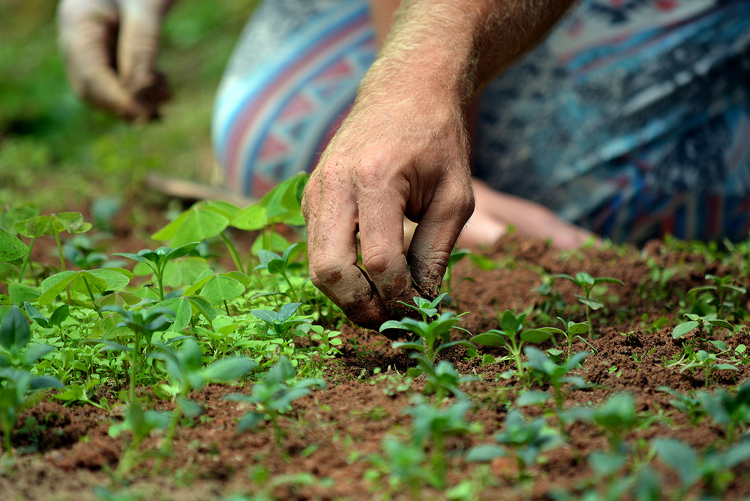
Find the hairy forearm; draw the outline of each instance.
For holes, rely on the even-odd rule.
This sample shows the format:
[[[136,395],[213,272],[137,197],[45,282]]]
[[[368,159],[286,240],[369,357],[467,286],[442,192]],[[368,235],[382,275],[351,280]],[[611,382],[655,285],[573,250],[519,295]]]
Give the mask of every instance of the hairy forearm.
[[[395,16],[392,27],[376,62],[363,83],[363,89],[387,83],[391,87],[421,88],[452,98],[467,104],[480,89],[540,41],[575,0],[403,0]]]

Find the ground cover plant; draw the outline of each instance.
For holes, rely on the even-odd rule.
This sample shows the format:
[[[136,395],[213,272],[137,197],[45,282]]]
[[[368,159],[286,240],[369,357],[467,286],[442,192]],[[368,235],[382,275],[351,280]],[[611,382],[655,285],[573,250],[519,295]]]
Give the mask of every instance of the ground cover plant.
[[[187,495],[220,499],[621,499],[740,499],[750,494],[750,395],[746,290],[748,263],[735,249],[675,241],[653,242],[642,250],[608,244],[563,254],[543,243],[508,234],[492,248],[452,263],[451,295],[406,304],[418,318],[392,319],[380,329],[403,334],[400,341],[354,326],[309,282],[299,206],[305,179],[302,175],[279,186],[256,205],[241,208],[225,202],[194,205],[152,230],[153,239],[114,239],[107,245],[81,213],[47,214],[9,209],[3,212],[0,239],[0,411],[4,452],[0,460],[0,488],[16,497],[67,499],[164,499]],[[41,222],[74,221],[73,231],[29,232]],[[655,275],[655,266],[678,271]],[[195,217],[199,210],[217,217]]]

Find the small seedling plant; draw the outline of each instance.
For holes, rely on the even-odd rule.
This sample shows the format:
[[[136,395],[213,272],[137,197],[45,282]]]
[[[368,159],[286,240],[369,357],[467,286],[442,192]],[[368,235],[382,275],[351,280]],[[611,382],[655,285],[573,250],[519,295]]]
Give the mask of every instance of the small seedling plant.
[[[100,311],[109,311],[119,314],[123,320],[116,327],[128,327],[133,332],[133,347],[127,346],[107,340],[98,340],[105,345],[102,350],[127,352],[130,358],[129,402],[135,402],[135,389],[138,378],[138,370],[145,358],[143,352],[143,345],[145,341],[147,353],[151,351],[152,345],[152,339],[155,332],[164,331],[171,325],[174,311],[156,306],[144,311],[130,311],[114,305],[104,307]]]
[[[527,366],[530,371],[531,380],[536,380],[550,385],[553,390],[553,396],[558,412],[562,411],[569,391],[593,387],[582,378],[571,373],[591,354],[585,351],[577,353],[559,365],[553,361],[542,351],[534,347],[525,347],[524,352],[528,358]],[[568,391],[563,390],[566,384],[570,385]]]
[[[299,302],[301,296],[300,292],[301,286],[294,286],[290,277],[293,272],[299,272],[303,267],[302,263],[296,262],[290,262],[290,257],[295,250],[300,246],[296,243],[287,247],[281,255],[271,251],[263,249],[258,250],[258,257],[261,263],[255,267],[254,271],[261,270],[265,270],[270,274],[276,274],[282,277],[288,286],[287,294],[292,301]]]
[[[727,316],[734,320],[740,320],[746,318],[748,313],[742,306],[740,302],[747,292],[746,288],[740,285],[736,285],[734,277],[730,276],[721,277],[711,274],[706,274],[705,279],[715,282],[712,284],[696,287],[689,290],[687,294],[687,299],[692,302],[692,308],[698,312],[707,310],[715,314],[715,318],[723,319]]]
[[[159,299],[163,301],[165,299],[164,286],[164,277],[166,268],[170,261],[175,260],[186,255],[198,246],[200,242],[191,242],[173,249],[165,246],[160,247],[154,250],[148,249],[144,249],[136,253],[117,253],[113,255],[125,257],[144,264],[152,270],[158,286],[158,293]]]
[[[229,382],[237,380],[246,375],[256,367],[256,361],[242,357],[228,358],[216,361],[203,368],[201,348],[193,338],[188,337],[182,341],[182,346],[180,350],[176,351],[166,344],[157,345],[159,351],[148,355],[164,362],[165,370],[169,378],[171,390],[177,394],[175,411],[173,411],[166,437],[162,446],[162,454],[166,457],[171,451],[171,447],[175,432],[182,416],[197,417],[201,412],[200,406],[188,398],[192,391],[198,391],[210,382]],[[156,462],[155,471],[159,468],[160,462]]]
[[[282,356],[277,364],[266,373],[262,380],[255,384],[251,396],[241,395],[229,395],[228,400],[254,405],[255,410],[245,414],[239,421],[236,429],[241,433],[254,428],[264,421],[271,421],[277,446],[281,446],[284,437],[284,433],[279,424],[280,416],[290,410],[292,401],[310,394],[313,388],[323,389],[326,383],[321,379],[311,378],[295,380],[296,372],[288,357]]]
[[[53,350],[51,346],[37,344],[29,347],[31,335],[29,326],[26,319],[18,307],[13,305],[0,325],[0,345],[5,353],[0,353],[0,423],[3,433],[6,454],[10,456],[12,452],[12,435],[18,419],[18,411],[23,406],[30,391],[47,388],[63,388],[62,382],[50,376],[37,376],[29,372],[39,360]]]
[[[540,454],[562,445],[563,441],[557,433],[548,427],[544,418],[537,418],[529,423],[518,410],[513,409],[507,414],[502,432],[495,435],[493,440],[500,445],[490,444],[483,444],[470,449],[466,456],[466,460],[472,462],[485,462],[508,455],[508,451],[515,458],[518,469],[518,480],[524,481],[532,478],[528,468],[535,465]]]
[[[724,495],[729,485],[734,478],[733,468],[750,458],[750,442],[746,441],[736,443],[721,451],[713,447],[701,454],[685,443],[671,438],[658,438],[653,441],[652,445],[660,461],[678,473],[680,477],[681,484],[680,489],[675,498],[683,498],[696,483],[702,481],[705,488],[703,496],[707,494],[717,499]]]
[[[390,320],[382,324],[380,328],[381,332],[391,329],[398,329],[411,332],[417,336],[417,341],[401,342],[392,343],[393,348],[401,348],[415,351],[423,355],[428,362],[434,366],[438,352],[456,346],[463,346],[471,354],[476,354],[476,349],[473,344],[465,340],[450,341],[451,331],[455,329],[464,330],[457,326],[461,318],[452,312],[446,312],[438,314],[438,306],[447,294],[443,293],[431,301],[418,297],[413,298],[415,304],[411,305],[401,302],[404,306],[411,308],[420,313],[422,320],[417,320],[407,317],[401,320]]]
[[[574,277],[567,274],[561,274],[553,275],[552,278],[563,278],[569,280],[579,288],[583,294],[576,295],[580,303],[584,305],[586,313],[586,318],[589,329],[589,338],[595,338],[593,326],[591,319],[591,311],[601,309],[604,305],[599,301],[592,297],[592,292],[597,285],[611,283],[625,285],[619,279],[607,277],[594,278],[589,274],[585,272],[578,272]]]
[[[517,316],[513,314],[510,310],[505,310],[499,318],[501,329],[494,329],[471,338],[470,342],[487,346],[501,346],[506,348],[515,362],[519,377],[523,379],[525,376],[524,365],[522,361],[522,350],[525,343],[539,343],[547,340],[552,337],[552,333],[546,330],[540,329],[531,329],[523,330],[523,322],[528,314],[524,313]]]

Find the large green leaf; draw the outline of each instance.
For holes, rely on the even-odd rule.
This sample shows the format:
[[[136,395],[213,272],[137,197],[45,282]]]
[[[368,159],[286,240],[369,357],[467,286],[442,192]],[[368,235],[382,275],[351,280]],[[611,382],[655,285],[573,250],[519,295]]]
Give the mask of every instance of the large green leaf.
[[[226,202],[212,201],[202,201],[194,205],[152,236],[153,239],[161,241],[170,241],[170,246],[175,247],[192,242],[199,242],[219,235],[228,225],[239,210],[236,206]]]
[[[44,215],[31,218],[16,222],[14,227],[19,234],[28,238],[38,238],[45,236],[54,235],[66,231],[72,234],[77,233],[85,233],[93,226],[89,223],[84,222],[82,214],[78,212],[65,212],[63,213]]]
[[[10,309],[0,325],[0,345],[9,350],[14,349],[19,350],[23,348],[29,343],[30,337],[30,329],[25,317],[19,308],[14,305]]]
[[[22,258],[28,253],[28,247],[21,241],[19,239],[8,232],[0,228],[0,262],[7,262]]]
[[[201,295],[205,297],[213,303],[220,303],[226,300],[232,299],[239,296],[245,292],[245,287],[237,280],[228,276],[216,274],[206,282],[201,291]]]

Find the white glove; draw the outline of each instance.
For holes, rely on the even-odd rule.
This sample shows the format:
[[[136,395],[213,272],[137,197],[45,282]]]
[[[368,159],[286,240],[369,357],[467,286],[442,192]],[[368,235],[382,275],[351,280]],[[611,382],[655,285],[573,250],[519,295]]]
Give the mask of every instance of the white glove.
[[[154,63],[159,47],[159,34],[163,17],[173,4],[175,0],[61,0],[58,11],[59,38],[68,76],[75,91],[87,101],[129,120],[150,120],[158,117],[158,107],[169,98],[169,92],[164,75],[155,70]]]

